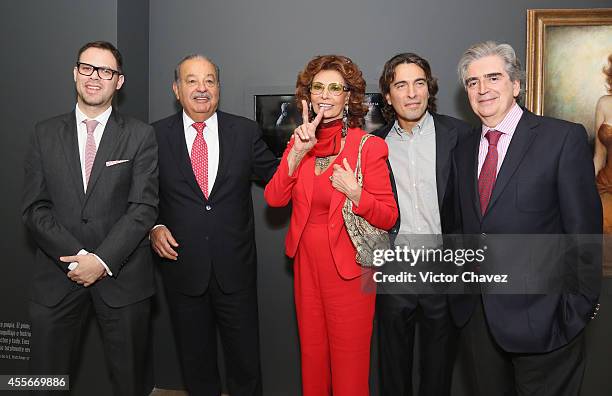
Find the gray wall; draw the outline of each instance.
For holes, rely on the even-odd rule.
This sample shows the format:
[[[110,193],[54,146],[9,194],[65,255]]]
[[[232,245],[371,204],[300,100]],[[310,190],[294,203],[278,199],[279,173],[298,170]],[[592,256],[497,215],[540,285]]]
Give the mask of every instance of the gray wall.
[[[4,122],[0,136],[0,149],[5,165],[0,168],[0,177],[3,187],[2,204],[0,208],[3,232],[0,244],[3,254],[2,282],[0,288],[0,322],[28,321],[28,288],[33,258],[33,245],[21,223],[21,195],[23,183],[23,167],[24,153],[36,122],[74,109],[76,97],[72,72],[78,49],[87,41],[104,40],[118,44],[126,60],[126,72],[130,75],[118,103],[126,112],[148,119],[148,0],[115,0],[95,1],[53,0],[4,1],[0,5],[0,34],[3,38],[2,45],[3,60],[0,64],[0,75],[2,79],[2,104],[0,108]],[[97,328],[92,320],[85,333],[78,377],[70,378],[73,394],[107,395],[112,393],[107,377],[102,348]],[[26,373],[26,363],[13,360],[0,360],[0,373]]]
[[[173,99],[169,92],[172,71],[176,61],[186,54],[194,51],[206,53],[221,67],[222,105],[223,110],[253,117],[251,92],[269,92],[272,87],[293,89],[298,71],[316,54],[339,53],[351,57],[361,68],[370,88],[376,90],[378,78],[384,61],[400,51],[413,51],[428,59],[439,79],[439,110],[452,115],[466,115],[465,99],[457,83],[455,68],[461,54],[470,44],[487,39],[501,40],[512,44],[524,61],[526,34],[526,8],[579,8],[612,6],[611,0],[502,1],[466,0],[453,2],[446,0],[311,0],[304,2],[289,2],[281,0],[254,0],[246,2],[231,0],[215,2],[192,0],[173,2],[150,0],[151,31],[150,54],[150,118],[157,119],[173,111]]]
[[[413,51],[428,59],[439,79],[438,107],[441,112],[469,119],[471,115],[464,93],[458,83],[455,70],[458,58],[469,45],[489,38],[513,44],[523,62],[525,58],[526,24],[526,8],[582,8],[611,6],[610,0],[506,1],[465,0],[456,2],[437,0],[311,0],[304,2],[289,2],[282,0],[267,0],[206,2],[195,0],[176,2],[150,0],[150,116],[152,121],[167,116],[176,110],[175,102],[170,90],[173,67],[184,54],[199,52],[207,55],[217,62],[221,70],[221,109],[253,118],[253,94],[293,92],[297,73],[316,54],[337,53],[349,56],[361,67],[370,90],[377,91],[377,81],[385,61],[400,51]],[[267,208],[263,199],[261,186],[254,186],[253,191],[255,205],[259,266],[260,311],[263,358],[264,387],[267,395],[299,395],[299,356],[292,293],[292,279],[283,244],[287,226],[287,212]],[[587,396],[608,394],[612,384],[602,387],[601,376],[593,375]],[[591,373],[596,373],[597,367],[590,367]]]
[[[53,2],[26,0],[18,2],[3,2],[0,6],[0,36],[3,37],[1,70],[2,88],[2,103],[0,107],[3,121],[0,145],[5,166],[0,167],[0,176],[4,190],[2,204],[0,208],[3,229],[12,231],[5,232],[0,242],[5,266],[14,266],[18,278],[28,274],[26,263],[30,256],[25,240],[20,213],[24,152],[35,122],[72,110],[75,104],[75,95],[72,70],[76,61],[76,52],[85,41],[100,39],[116,42],[116,0],[107,2],[58,0]],[[0,292],[0,301],[7,301],[7,297],[14,296],[17,301],[27,297],[27,290],[1,287]]]
[[[120,50],[124,59],[123,71],[125,75],[125,81],[119,96],[119,105],[122,111],[142,120],[148,120],[149,116],[148,112],[149,56],[149,0],[118,0],[116,20],[117,28],[117,46]]]
[[[3,253],[0,322],[28,321],[27,310],[28,288],[33,251],[32,245],[21,223],[21,194],[23,182],[23,170],[24,152],[36,122],[72,110],[75,105],[75,94],[72,70],[76,61],[76,52],[87,41],[100,40],[117,41],[117,0],[99,1],[82,1],[60,0],[49,1],[24,0],[1,2],[0,7],[0,35],[2,39],[2,61],[0,65],[2,100],[0,110],[3,123],[0,139],[0,155],[4,163],[0,168],[3,193],[0,207],[2,230],[0,248]],[[87,394],[82,384],[88,384],[103,394],[110,394],[110,389],[104,376],[105,370],[100,343],[90,340],[98,340],[96,327],[90,326],[86,335],[84,345],[85,352],[80,363],[87,370],[82,370],[80,379],[71,378],[71,383],[80,394]],[[24,363],[11,360],[0,360],[0,373],[26,373]]]

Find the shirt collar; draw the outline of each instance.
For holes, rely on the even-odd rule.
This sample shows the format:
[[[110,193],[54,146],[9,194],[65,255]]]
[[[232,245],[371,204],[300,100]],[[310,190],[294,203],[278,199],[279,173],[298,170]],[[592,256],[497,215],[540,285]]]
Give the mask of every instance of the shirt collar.
[[[432,121],[433,123],[433,118],[427,110],[424,115],[421,119],[412,129],[410,134],[401,127],[396,119],[392,128],[395,133],[402,136],[402,133],[410,135],[426,135],[432,132],[434,132],[434,128],[430,128]]]
[[[490,130],[496,130],[511,137],[512,137],[521,118],[523,111],[517,103],[514,104],[501,122],[496,126],[491,128],[486,126],[482,123],[481,138],[485,138],[485,134]]]
[[[209,118],[204,121],[206,123],[206,127],[212,129],[217,129],[218,122],[217,118],[217,114],[215,111]],[[191,127],[192,125],[195,121],[188,116],[184,110],[183,109],[182,115],[184,128],[186,132],[190,126]]]
[[[109,106],[105,111],[93,119],[97,121],[102,126],[102,130],[104,129],[107,123],[112,111],[112,106]],[[77,125],[80,125],[83,121],[87,120],[91,120],[91,118],[84,114],[79,107],[77,102],[75,110]]]

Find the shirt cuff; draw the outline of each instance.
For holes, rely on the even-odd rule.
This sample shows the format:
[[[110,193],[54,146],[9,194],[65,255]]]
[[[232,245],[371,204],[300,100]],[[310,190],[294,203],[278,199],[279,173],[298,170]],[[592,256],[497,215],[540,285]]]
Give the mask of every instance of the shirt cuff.
[[[108,275],[112,276],[112,272],[111,271],[104,261],[97,255],[93,253],[92,253],[102,265],[105,269]],[[78,266],[78,262],[73,262],[69,264],[68,269],[71,271],[77,268]],[[85,255],[89,254],[89,252],[83,249],[82,249],[76,254],[79,255]]]
[[[149,232],[148,237],[149,241],[151,238],[151,232],[155,229],[159,227],[166,226],[163,224],[158,224],[154,226],[153,226]]]
[[[110,269],[106,264],[99,256],[94,253],[92,253],[98,260],[103,266],[105,269],[108,275],[111,276],[113,275]]]

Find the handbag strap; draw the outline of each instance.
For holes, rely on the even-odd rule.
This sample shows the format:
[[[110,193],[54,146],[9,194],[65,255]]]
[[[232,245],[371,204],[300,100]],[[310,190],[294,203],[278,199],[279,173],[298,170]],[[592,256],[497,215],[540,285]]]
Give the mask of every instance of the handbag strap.
[[[364,145],[368,138],[372,137],[374,135],[370,134],[366,134],[362,136],[359,147],[357,160],[354,172],[354,174],[359,186],[362,187],[363,185],[363,178],[361,170],[361,160],[362,150]]]

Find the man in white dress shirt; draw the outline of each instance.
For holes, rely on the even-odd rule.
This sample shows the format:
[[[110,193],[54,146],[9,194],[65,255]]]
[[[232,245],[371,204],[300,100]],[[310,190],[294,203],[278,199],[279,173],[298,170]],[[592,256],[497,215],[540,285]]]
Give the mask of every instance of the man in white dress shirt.
[[[146,364],[150,311],[150,298],[154,293],[153,263],[147,235],[157,216],[158,192],[157,146],[153,129],[147,124],[116,112],[112,105],[114,95],[124,83],[121,54],[111,43],[99,41],[86,44],[80,50],[73,72],[77,95],[75,111],[37,123],[25,164],[25,182],[23,200],[23,220],[37,246],[34,263],[30,312],[32,329],[31,352],[31,370],[33,374],[74,374],[78,361],[81,336],[91,309],[95,312],[103,340],[106,360],[114,395],[144,395],[151,391],[146,388]]]
[[[220,395],[221,385],[217,365],[217,327],[223,344],[229,392],[233,396],[262,395],[259,344],[256,275],[256,257],[251,182],[253,174],[265,181],[271,179],[278,162],[263,140],[257,123],[245,118],[218,111],[220,88],[218,67],[206,57],[196,54],[185,57],[176,67],[173,91],[183,110],[153,124],[159,143],[160,171],[160,212],[157,225],[151,232],[152,247],[161,259],[160,265],[178,346],[185,386],[190,395]]]

